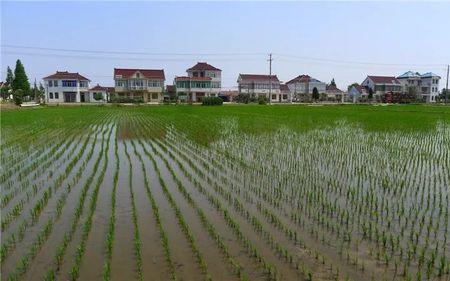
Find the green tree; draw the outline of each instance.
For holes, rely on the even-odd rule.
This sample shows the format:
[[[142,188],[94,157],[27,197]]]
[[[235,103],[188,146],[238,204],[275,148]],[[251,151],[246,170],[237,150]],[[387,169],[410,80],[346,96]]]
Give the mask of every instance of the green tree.
[[[317,101],[319,98],[320,97],[318,89],[315,87],[313,89],[312,96],[313,100]]]
[[[370,102],[373,98],[373,89],[371,88],[369,88],[368,93],[368,98]]]
[[[347,90],[349,91],[352,87],[357,86],[359,86],[359,83],[355,83],[357,82],[354,83],[350,85],[349,85]]]
[[[330,86],[332,86],[336,87],[335,79],[333,78],[331,81]]]
[[[12,84],[14,79],[14,75],[10,67],[8,65],[7,70],[7,74],[5,82],[11,87]]]
[[[22,89],[18,89],[13,91],[13,99],[15,104],[18,105],[22,104],[23,100],[24,92]]]
[[[18,89],[22,90],[22,97],[29,94],[30,92],[30,84],[23,65],[19,59],[16,62],[16,66],[14,72],[14,79],[12,83],[12,89],[15,91],[20,90]]]

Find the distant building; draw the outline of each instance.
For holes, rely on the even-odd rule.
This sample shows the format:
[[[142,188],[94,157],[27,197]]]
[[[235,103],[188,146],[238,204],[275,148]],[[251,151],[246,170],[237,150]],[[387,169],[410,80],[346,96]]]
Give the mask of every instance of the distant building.
[[[347,96],[348,101],[355,103],[363,100],[367,99],[368,93],[367,89],[364,87],[360,85],[355,85],[357,86],[351,86],[348,91]]]
[[[415,90],[417,94],[421,94],[423,101],[428,102],[435,102],[436,98],[439,94],[439,82],[441,77],[435,74],[430,72],[423,74],[416,72],[408,71],[403,74],[397,77],[397,80],[402,84],[404,92],[408,92],[411,88]]]
[[[272,102],[278,102],[280,99],[281,91],[280,86],[280,82],[276,75],[272,75],[248,74],[239,74],[237,81],[238,85],[238,90],[239,94],[247,94],[251,96],[256,97],[264,96]],[[269,98],[269,94],[271,95]]]
[[[97,84],[97,85],[89,90],[89,97],[88,95],[89,102],[108,102],[110,99],[111,94],[114,93],[114,87],[104,87]]]
[[[226,102],[233,102],[235,97],[238,96],[239,92],[236,90],[228,90],[226,91],[222,91],[220,95],[221,98]]]
[[[176,100],[176,87],[173,85],[166,85],[166,90],[164,94],[164,101],[175,100]]]
[[[279,102],[290,102],[292,101],[292,97],[288,85],[284,84],[280,84],[280,92],[281,92],[279,96]]]
[[[345,92],[344,92],[338,88],[337,87],[336,85],[331,85],[331,84],[326,86],[326,91],[327,99],[331,101],[343,102],[345,97]]]
[[[66,102],[64,103],[81,102],[89,102],[89,86],[90,80],[83,76],[78,73],[71,73],[67,71],[57,71],[56,73],[43,78],[44,82],[45,94],[45,101],[48,103],[59,103]]]
[[[221,90],[221,70],[205,62],[198,62],[197,64],[190,68],[186,70],[188,76],[181,76],[175,78],[174,85],[176,85],[176,89],[177,95],[179,100],[184,101],[197,102],[201,102],[204,97],[218,97]]]
[[[140,99],[144,102],[163,102],[163,95],[165,78],[164,69],[134,69],[114,68],[114,77],[115,85],[114,94],[119,98],[136,99]]]
[[[392,76],[367,76],[365,80],[361,84],[362,86],[367,88],[368,93],[371,89],[373,92],[373,98],[378,101],[382,101],[386,95],[399,94],[403,93],[403,87],[398,79]]]
[[[300,75],[292,79],[286,83],[290,90],[292,97],[295,101],[300,101],[305,96],[310,96],[313,92],[315,87],[319,93],[326,93],[326,83],[320,81],[307,75]]]

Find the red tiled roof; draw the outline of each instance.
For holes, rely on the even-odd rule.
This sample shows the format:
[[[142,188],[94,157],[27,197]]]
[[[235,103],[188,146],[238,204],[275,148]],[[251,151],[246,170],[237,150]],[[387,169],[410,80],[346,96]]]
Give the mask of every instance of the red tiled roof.
[[[296,82],[302,83],[309,82],[311,78],[309,75],[302,74],[304,75],[300,75],[293,79],[292,79],[285,84],[288,84]]]
[[[221,70],[205,62],[198,62],[197,64],[192,67],[186,70],[189,71],[193,70],[202,71],[208,70],[215,71],[221,71]]]
[[[242,81],[268,81],[270,80],[274,82],[279,82],[278,77],[275,75],[269,75],[251,74],[239,74],[239,78],[240,77]]]
[[[357,86],[354,86],[357,91],[362,94],[364,92],[366,92],[366,88],[360,85],[355,85]]]
[[[165,80],[165,76],[164,71],[163,69],[130,69],[114,68],[114,78],[119,78],[115,76],[121,75],[123,79],[124,78],[129,78],[135,74],[137,72],[141,73],[144,77],[144,78],[151,79],[156,79]]]
[[[400,82],[395,77],[391,76],[368,76],[366,77],[370,79],[376,84],[400,84]]]
[[[337,86],[333,85],[327,85],[326,87],[326,91],[329,92],[342,92],[342,90],[338,89]]]
[[[44,79],[68,79],[79,80],[83,80],[90,81],[89,79],[83,76],[78,73],[70,73],[67,71],[57,71],[56,73],[43,78]]]
[[[112,92],[114,91],[114,87],[106,87],[100,86],[98,83],[96,86],[90,89],[90,91],[101,91]]]
[[[290,90],[287,84],[280,84],[280,90],[283,92],[289,92]]]
[[[209,77],[192,77],[184,76],[180,76],[175,78],[176,81],[208,81],[213,80]]]
[[[167,92],[171,93],[175,93],[176,91],[175,86],[173,85],[166,85],[166,88]]]

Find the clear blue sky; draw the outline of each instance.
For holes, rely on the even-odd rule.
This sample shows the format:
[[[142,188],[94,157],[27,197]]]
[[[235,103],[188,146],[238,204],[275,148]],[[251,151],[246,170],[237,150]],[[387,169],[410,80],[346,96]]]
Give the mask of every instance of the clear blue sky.
[[[9,2],[1,1],[1,80],[5,78],[6,65],[14,66],[16,58],[20,58],[29,74],[30,82],[60,70],[78,72],[90,78],[93,84],[113,85],[112,75],[114,67],[134,68],[164,68],[166,75],[166,84],[171,84],[175,75],[185,75],[185,70],[198,61],[206,61],[223,70],[223,87],[234,87],[239,73],[268,73],[267,53],[274,52],[273,72],[284,82],[300,74],[308,74],[327,83],[334,77],[339,87],[344,88],[352,82],[362,82],[366,75],[398,75],[408,70],[431,71],[441,75],[441,89],[445,84],[445,65],[450,63],[450,2],[430,3],[418,3],[400,2],[395,3],[337,2],[287,2],[283,3],[257,2],[96,2]],[[170,55],[152,55],[86,53],[12,48],[4,45],[16,45],[62,49],[157,53],[170,53]],[[173,55],[173,53],[196,53],[201,55]],[[212,53],[220,55],[204,55]]]

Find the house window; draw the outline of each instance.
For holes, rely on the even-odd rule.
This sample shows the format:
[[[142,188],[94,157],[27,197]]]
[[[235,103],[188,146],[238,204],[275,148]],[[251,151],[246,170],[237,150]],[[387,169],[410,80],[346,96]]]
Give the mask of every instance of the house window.
[[[60,93],[56,92],[54,94],[55,99],[59,99],[59,94]]]
[[[87,87],[87,81],[80,81],[79,83],[80,87]]]
[[[124,87],[125,81],[123,80],[117,80],[116,82],[116,86],[119,87]]]
[[[53,93],[51,91],[49,94],[49,98],[52,99],[53,99]]]
[[[276,94],[272,94],[272,100],[276,99]]]
[[[56,87],[58,87],[58,80],[54,80],[53,82],[53,86]]]
[[[74,80],[63,80],[62,82],[62,86],[65,87],[75,87],[77,86],[77,82]]]
[[[52,80],[49,80],[48,83],[49,87],[53,87],[53,83]]]
[[[198,77],[198,72],[193,72],[193,77]]]
[[[139,78],[140,78],[140,73],[136,73],[136,77]]]
[[[283,99],[286,100],[287,98],[287,94],[283,94]]]

